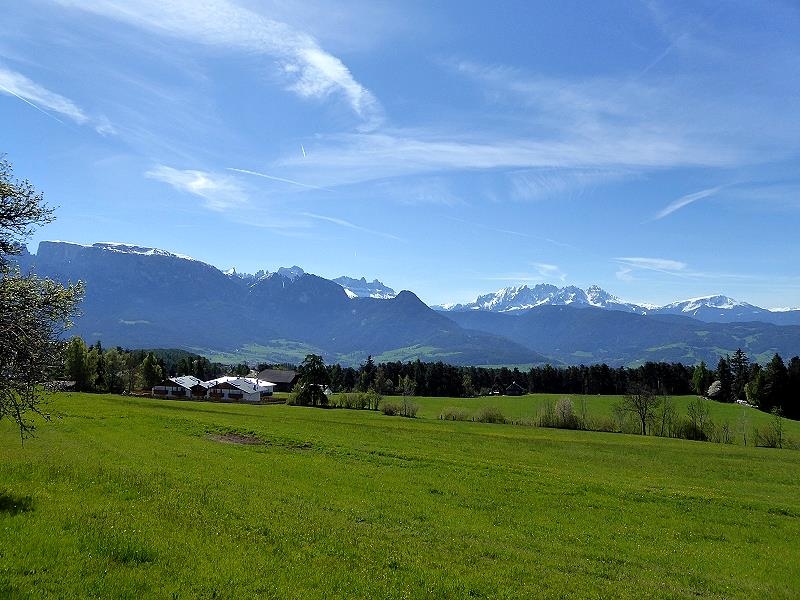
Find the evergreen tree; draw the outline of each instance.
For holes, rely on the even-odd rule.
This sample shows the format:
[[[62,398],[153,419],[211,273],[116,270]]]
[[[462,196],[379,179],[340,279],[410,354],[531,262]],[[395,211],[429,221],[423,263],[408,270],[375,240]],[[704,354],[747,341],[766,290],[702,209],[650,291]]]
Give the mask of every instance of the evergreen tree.
[[[191,374],[191,369],[189,360],[185,357],[181,357],[176,366],[176,375],[183,376]]]
[[[787,387],[783,405],[785,416],[792,419],[800,419],[800,357],[796,356],[789,361],[787,369]]]
[[[90,389],[93,391],[102,392],[107,391],[105,380],[106,375],[105,373],[106,367],[102,347],[97,346],[89,346],[88,359],[88,366],[90,374]]]
[[[745,387],[746,398],[748,403],[754,406],[760,406],[763,400],[765,388],[765,371],[759,367],[756,369],[751,369],[750,380]]]
[[[386,378],[385,373],[383,368],[379,367],[376,370],[374,385],[372,389],[380,394],[385,393],[386,382]]]
[[[739,347],[730,360],[730,366],[732,377],[732,399],[737,400],[743,398],[744,394],[744,389],[749,380],[749,358]]]
[[[330,383],[329,375],[327,369],[321,356],[313,354],[308,354],[298,369],[299,377],[297,385],[297,400],[298,404],[308,406],[326,406],[328,399],[324,392],[324,388]]]
[[[717,368],[717,379],[720,383],[720,391],[718,397],[719,400],[723,402],[729,402],[733,401],[732,394],[732,375],[728,359],[725,357],[720,357]]]
[[[359,391],[366,392],[374,387],[376,372],[376,367],[372,356],[370,355],[365,363],[360,367],[359,378],[359,386],[358,384]]]
[[[788,374],[787,369],[780,355],[776,353],[764,369],[765,373],[765,380],[763,396],[759,406],[762,410],[769,412],[774,408],[782,408],[782,406],[787,389],[788,379]]]

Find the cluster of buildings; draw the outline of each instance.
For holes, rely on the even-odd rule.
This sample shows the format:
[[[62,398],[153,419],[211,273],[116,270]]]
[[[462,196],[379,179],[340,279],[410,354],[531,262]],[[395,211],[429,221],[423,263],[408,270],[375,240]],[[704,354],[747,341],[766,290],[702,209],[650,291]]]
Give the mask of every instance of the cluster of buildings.
[[[224,376],[208,381],[203,381],[191,375],[172,377],[165,380],[152,388],[151,392],[154,397],[173,399],[184,399],[207,400],[223,402],[260,403],[268,401],[274,392],[290,391],[292,386],[296,383],[298,376],[295,371],[287,371],[266,369],[258,373],[253,377]]]

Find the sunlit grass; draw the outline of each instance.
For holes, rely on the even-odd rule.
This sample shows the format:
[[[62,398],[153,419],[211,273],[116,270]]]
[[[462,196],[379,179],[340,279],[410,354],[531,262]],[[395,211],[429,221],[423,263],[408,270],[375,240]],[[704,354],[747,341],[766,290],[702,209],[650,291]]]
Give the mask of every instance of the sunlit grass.
[[[9,598],[304,598],[557,598],[561,597],[602,598],[793,598],[800,587],[796,546],[800,531],[800,453],[646,437],[438,420],[438,403],[453,405],[458,399],[419,399],[420,418],[387,417],[377,412],[183,402],[75,394],[58,395],[50,409],[62,414],[23,446],[10,423],[0,422],[0,597]],[[215,441],[230,432],[261,439],[261,443],[244,445]],[[533,397],[500,406],[526,417]]]

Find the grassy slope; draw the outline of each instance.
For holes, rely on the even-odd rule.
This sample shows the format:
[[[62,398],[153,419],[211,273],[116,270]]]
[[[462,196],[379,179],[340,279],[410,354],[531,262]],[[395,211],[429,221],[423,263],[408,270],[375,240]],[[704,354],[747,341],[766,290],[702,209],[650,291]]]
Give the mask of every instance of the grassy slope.
[[[267,406],[251,407],[70,394],[58,397],[53,406],[64,417],[40,429],[39,437],[22,447],[9,423],[0,422],[0,596],[11,598],[73,597],[288,598],[526,598],[537,597],[788,598],[796,596],[800,581],[796,563],[800,533],[800,465],[799,453],[632,436],[385,417],[376,413]],[[267,442],[253,447],[208,440],[209,431],[254,432]]]

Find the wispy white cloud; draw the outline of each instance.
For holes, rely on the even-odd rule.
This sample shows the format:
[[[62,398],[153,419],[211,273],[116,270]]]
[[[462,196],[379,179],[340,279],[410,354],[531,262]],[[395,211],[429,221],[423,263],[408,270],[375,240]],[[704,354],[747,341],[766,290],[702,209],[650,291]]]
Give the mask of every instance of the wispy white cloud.
[[[82,109],[69,99],[38,84],[22,74],[0,66],[0,93],[17,98],[37,110],[61,123],[64,122],[52,113],[55,113],[70,120],[79,125],[94,125],[96,130],[103,135],[114,133],[114,128],[106,117],[92,119]]]
[[[686,276],[691,275],[686,272],[687,264],[683,262],[670,259],[645,257],[619,257],[612,260],[619,265],[616,275],[617,279],[624,281],[634,281],[636,272],[641,270],[657,272],[674,276]]]
[[[638,172],[669,167],[694,166],[727,166],[739,162],[733,149],[716,148],[712,143],[699,143],[691,147],[656,132],[636,131],[609,131],[592,139],[565,135],[548,138],[530,136],[510,137],[489,132],[466,135],[436,131],[405,130],[385,130],[378,132],[319,137],[305,159],[293,155],[275,162],[273,166],[285,172],[295,170],[313,174],[325,186],[347,185],[396,177],[467,171],[495,171],[524,169],[607,170],[609,178],[620,177],[623,171]],[[535,183],[529,181],[528,190],[520,183],[519,194],[543,193],[545,189],[531,190]],[[596,172],[595,180],[598,184],[603,178]]]
[[[422,204],[431,205],[456,206],[465,204],[464,200],[452,187],[447,178],[434,176],[423,176],[409,179],[391,180],[378,181],[374,186],[367,186],[364,193],[371,198],[378,197],[407,205],[418,205]]]
[[[401,238],[392,234],[371,229],[357,225],[344,219],[307,212],[301,214],[303,216],[322,221],[331,223],[342,227],[391,239],[398,241],[405,241]]]
[[[349,106],[362,121],[363,128],[371,129],[379,125],[383,119],[382,107],[371,92],[359,83],[341,60],[322,49],[313,37],[284,23],[270,19],[255,11],[237,5],[226,0],[207,0],[201,3],[190,0],[177,0],[169,2],[158,0],[56,0],[63,5],[100,15],[159,34],[176,38],[189,42],[266,56],[278,61],[278,71],[285,79],[287,88],[302,97],[322,99],[332,94],[338,94],[344,97]]]
[[[726,186],[718,186],[689,194],[677,199],[656,214],[655,219],[658,220],[663,218],[695,202],[715,195]]]
[[[670,259],[643,257],[618,257],[615,260],[632,268],[645,269],[666,272],[680,272],[685,270],[687,266],[686,263]]]
[[[204,171],[194,170],[181,170],[163,165],[159,165],[144,173],[146,177],[166,183],[176,189],[202,198],[207,209],[221,212],[240,207],[248,203],[247,195],[240,185],[230,177]]]
[[[515,199],[522,200],[537,200],[574,195],[580,196],[586,190],[600,185],[631,178],[637,175],[631,171],[609,168],[604,169],[546,168],[539,169],[527,169],[513,172],[509,174],[510,189],[510,196]]]
[[[562,282],[566,281],[567,275],[563,272],[559,266],[545,263],[533,263],[540,276],[546,280],[558,279]]]

